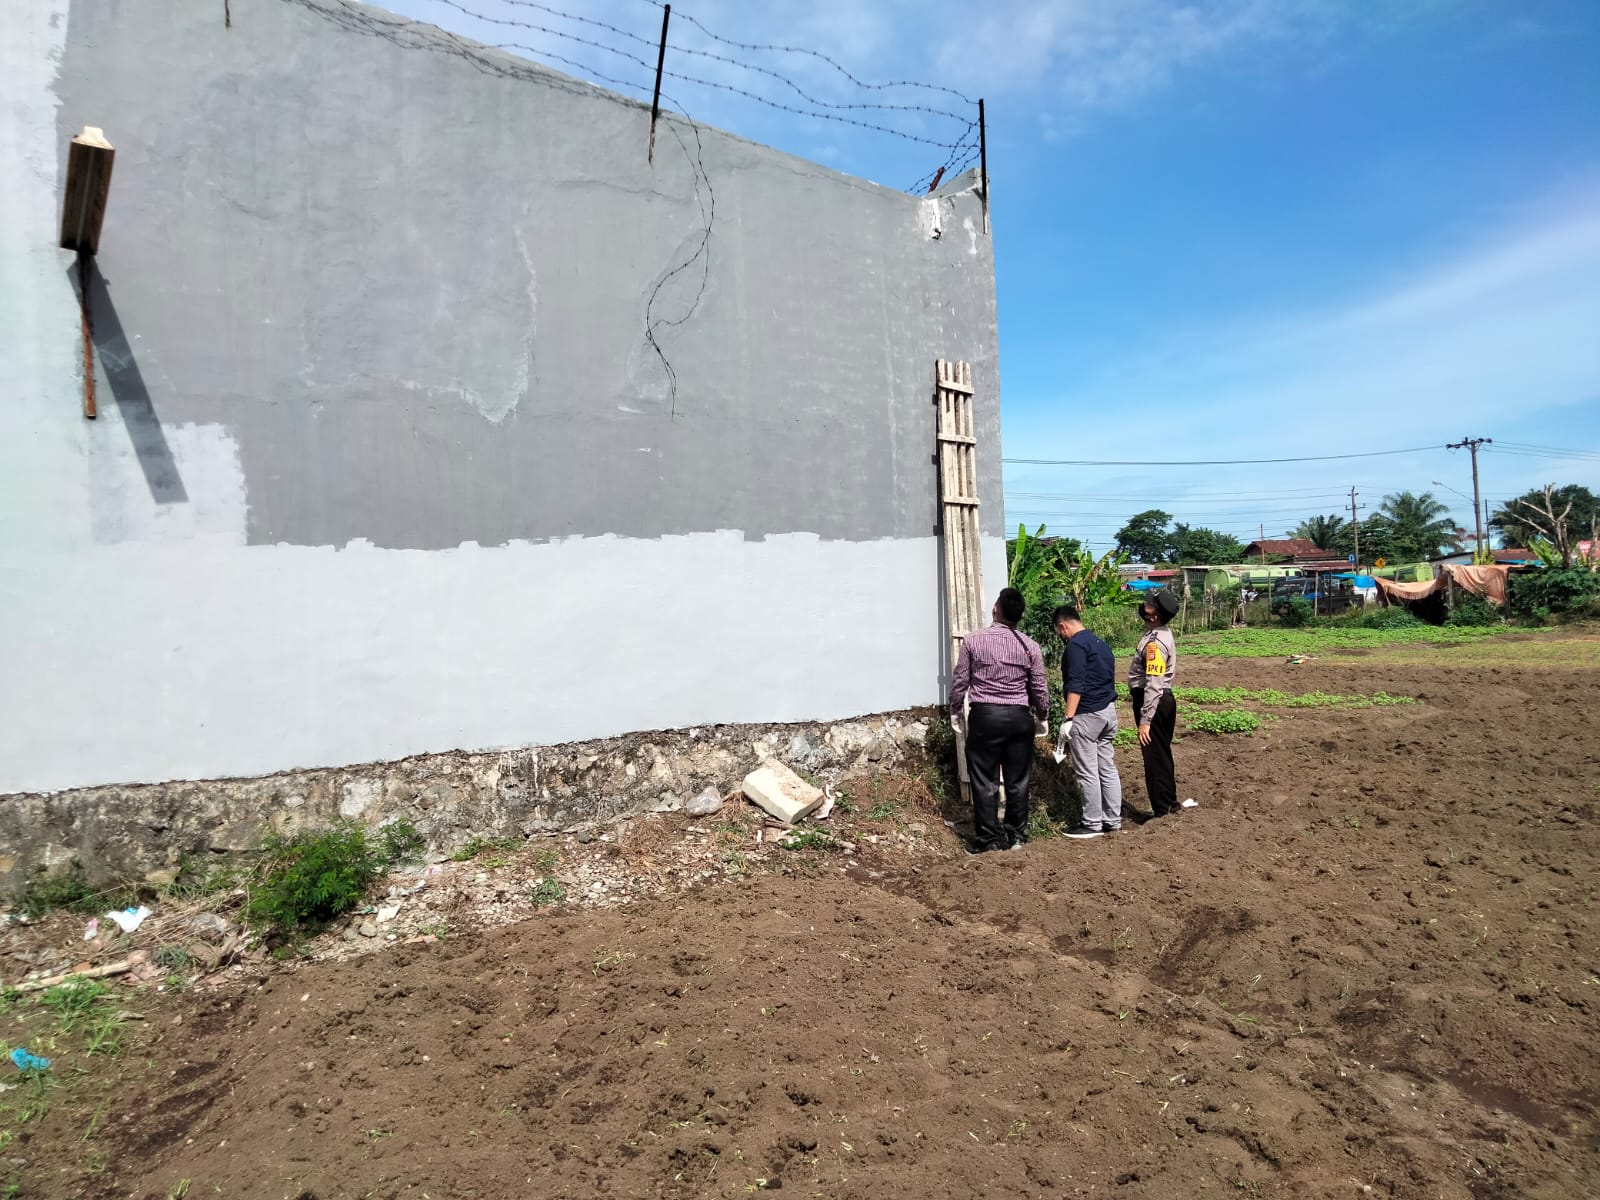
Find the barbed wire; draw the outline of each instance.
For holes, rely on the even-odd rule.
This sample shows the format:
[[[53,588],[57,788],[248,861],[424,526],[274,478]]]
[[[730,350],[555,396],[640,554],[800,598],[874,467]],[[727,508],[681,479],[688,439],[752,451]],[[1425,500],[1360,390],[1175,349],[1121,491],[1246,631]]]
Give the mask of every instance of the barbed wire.
[[[681,10],[676,10],[680,19],[692,25],[714,41],[734,48],[755,52],[772,52],[798,54],[816,59],[831,67],[856,86],[864,89],[877,90],[899,87],[915,88],[948,94],[970,105],[976,105],[975,100],[956,89],[943,85],[911,80],[900,80],[877,84],[868,83],[858,78],[830,56],[810,48],[775,44],[747,43],[727,38],[714,32],[692,15]],[[663,0],[643,0],[659,10],[664,7]]]
[[[789,88],[811,105],[836,110],[871,110],[918,113],[964,122],[969,119],[961,114],[927,105],[829,101],[813,95],[787,76],[776,70],[713,52],[668,41],[667,48],[687,55],[703,58],[769,77]],[[580,23],[600,29],[653,50],[658,48],[659,42],[607,22],[567,11],[533,0],[500,0],[505,4],[543,12],[558,18]],[[455,0],[435,1],[478,20],[495,25],[544,29],[531,23],[512,18],[494,17],[469,8]],[[845,72],[857,86],[874,90],[895,86],[915,86],[907,82],[876,85],[859,82]],[[700,24],[691,17],[684,15],[683,19]]]
[[[676,70],[663,70],[663,77],[741,97],[776,111],[800,117],[827,121],[948,151],[943,170],[950,171],[964,152],[970,150],[977,123],[959,113],[925,104],[831,101],[814,94],[780,71],[718,53],[669,41],[668,48],[684,55],[701,58],[769,78],[794,92],[810,107],[786,103],[737,84]],[[656,65],[631,48],[658,49],[660,42],[606,21],[574,13],[537,0],[500,0],[504,5],[539,13],[593,29],[623,42],[624,46],[522,17],[491,15],[459,0],[436,0],[440,4],[468,18],[494,26],[529,31],[622,58],[653,77]],[[802,54],[828,64],[858,88],[876,91],[900,87],[916,87],[968,99],[956,89],[906,80],[877,84],[864,82],[827,55],[804,47],[741,42],[716,34],[691,14],[678,14],[713,41],[746,51]],[[904,113],[963,123],[955,142],[846,114],[852,112]],[[508,49],[571,66],[597,80],[642,91],[642,84],[626,83],[564,55],[522,42],[497,42],[498,48]],[[940,173],[937,168],[909,190],[915,192]],[[660,8],[658,0],[646,0]]]
[[[975,120],[969,122],[966,130],[951,149],[949,155],[942,165],[921,178],[906,189],[913,194],[920,194],[933,185],[935,180],[941,180],[945,173],[955,175],[969,165],[979,148],[976,140],[969,143],[968,139],[979,133],[978,124]],[[958,166],[955,160],[965,153],[966,156]]]

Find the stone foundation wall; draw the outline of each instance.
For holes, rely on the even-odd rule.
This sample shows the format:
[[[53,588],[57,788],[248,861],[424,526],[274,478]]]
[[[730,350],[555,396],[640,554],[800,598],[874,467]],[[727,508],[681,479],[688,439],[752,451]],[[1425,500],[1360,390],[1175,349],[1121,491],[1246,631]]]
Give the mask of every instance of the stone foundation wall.
[[[53,870],[78,859],[95,885],[138,879],[176,867],[185,858],[250,850],[268,833],[323,826],[345,817],[372,826],[407,819],[425,836],[431,855],[447,856],[472,837],[525,837],[584,830],[640,813],[674,811],[708,785],[730,794],[758,764],[771,757],[824,781],[921,760],[928,728],[927,713],[901,712],[830,724],[728,725],[502,752],[438,754],[344,768],[287,772],[253,779],[84,788],[54,793],[0,795],[0,890],[15,888],[40,865]]]

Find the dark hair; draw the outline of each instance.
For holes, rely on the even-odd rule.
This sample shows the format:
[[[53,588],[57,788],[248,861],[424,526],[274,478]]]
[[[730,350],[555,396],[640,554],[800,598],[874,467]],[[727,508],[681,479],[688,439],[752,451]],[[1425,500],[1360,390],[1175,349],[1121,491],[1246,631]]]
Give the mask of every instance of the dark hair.
[[[1026,602],[1022,594],[1017,588],[1007,587],[1000,592],[998,598],[998,608],[1001,619],[1006,623],[1014,625],[1021,620],[1026,610]]]
[[[1052,624],[1058,624],[1064,620],[1077,621],[1081,622],[1081,612],[1073,605],[1061,605],[1055,609],[1052,618]]]

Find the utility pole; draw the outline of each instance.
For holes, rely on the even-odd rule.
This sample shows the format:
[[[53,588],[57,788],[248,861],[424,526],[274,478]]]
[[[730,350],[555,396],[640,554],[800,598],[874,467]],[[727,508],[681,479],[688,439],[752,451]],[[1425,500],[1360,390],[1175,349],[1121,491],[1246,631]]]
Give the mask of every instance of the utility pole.
[[[1354,553],[1357,567],[1361,562],[1359,536],[1359,524],[1357,504],[1358,491],[1353,485],[1349,493],[1352,518],[1352,527],[1354,539]]]
[[[1261,548],[1261,561],[1263,566],[1266,566],[1267,557],[1264,544],[1265,543],[1264,526],[1264,522],[1258,526]]]
[[[1476,529],[1477,556],[1481,558],[1484,548],[1484,522],[1479,482],[1478,455],[1479,447],[1485,444],[1492,444],[1492,438],[1463,438],[1460,442],[1447,445],[1447,449],[1453,450],[1466,448],[1471,452],[1474,495],[1474,513]]]

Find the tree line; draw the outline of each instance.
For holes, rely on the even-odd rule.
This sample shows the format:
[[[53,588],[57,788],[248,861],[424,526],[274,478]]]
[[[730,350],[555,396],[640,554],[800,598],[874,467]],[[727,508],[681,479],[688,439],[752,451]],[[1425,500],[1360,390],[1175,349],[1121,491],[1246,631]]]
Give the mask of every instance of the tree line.
[[[1380,557],[1392,562],[1424,561],[1469,550],[1473,545],[1473,533],[1448,519],[1448,507],[1429,492],[1401,491],[1385,496],[1380,507],[1357,525],[1341,514],[1312,515],[1283,536],[1307,540],[1332,555],[1344,556],[1355,552],[1358,528],[1361,558],[1368,563]],[[1600,528],[1600,498],[1583,485],[1551,486],[1526,493],[1506,503],[1489,518],[1490,531],[1505,547],[1527,548],[1538,539],[1554,545],[1562,562],[1570,562],[1575,543]],[[1246,544],[1221,531],[1174,521],[1170,512],[1152,508],[1134,515],[1116,534],[1116,553],[1144,563],[1222,564],[1242,561]]]

